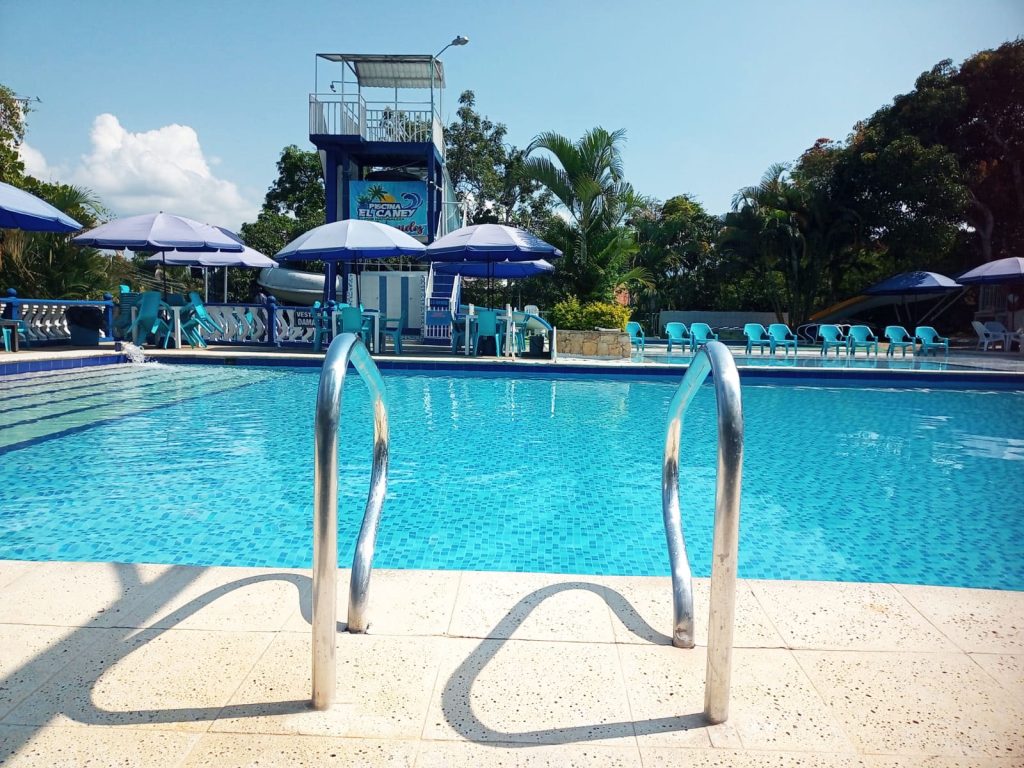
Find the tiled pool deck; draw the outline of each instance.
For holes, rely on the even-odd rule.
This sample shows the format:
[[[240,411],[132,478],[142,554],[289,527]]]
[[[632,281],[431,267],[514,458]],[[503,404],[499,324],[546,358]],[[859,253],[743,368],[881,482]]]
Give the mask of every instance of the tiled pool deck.
[[[1024,766],[1024,593],[891,585],[768,581],[740,581],[730,720],[708,728],[702,718],[708,584],[696,580],[698,648],[687,652],[670,646],[671,593],[668,579],[466,572],[376,571],[371,586],[369,635],[338,634],[338,705],[327,714],[310,711],[310,579],[307,571],[84,563],[0,562],[0,765],[9,766],[575,766],[868,766],[872,768]],[[1024,356],[954,353],[949,362],[977,371],[1024,374]],[[80,368],[92,354],[78,350],[40,350],[0,356],[0,363],[61,360]],[[253,350],[221,349],[157,353],[216,361],[253,356]],[[273,352],[275,357],[311,360],[310,354]]]
[[[369,634],[338,633],[338,704],[329,712],[310,711],[310,584],[309,571],[83,563],[0,563],[0,764],[12,766],[572,766],[953,766],[1024,766],[1024,593],[876,584],[740,581],[730,720],[709,728],[702,720],[708,583],[696,580],[697,649],[685,651],[669,645],[670,591],[668,579],[429,571],[376,571],[371,585]]]

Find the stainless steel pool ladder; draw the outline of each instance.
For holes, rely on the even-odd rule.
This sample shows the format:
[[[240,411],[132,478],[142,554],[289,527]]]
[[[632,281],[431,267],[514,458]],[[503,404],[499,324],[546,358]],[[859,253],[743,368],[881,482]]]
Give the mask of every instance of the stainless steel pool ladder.
[[[369,492],[352,562],[348,611],[348,631],[363,632],[367,627],[366,609],[371,571],[377,532],[386,492],[389,452],[388,402],[385,387],[379,371],[359,336],[346,332],[337,337],[330,346],[324,361],[318,390],[314,431],[315,454],[314,471],[314,535],[312,617],[312,706],[319,710],[328,708],[333,701],[336,685],[336,609],[338,562],[338,443],[343,387],[350,361],[369,389],[373,411],[374,428],[373,457]]]
[[[672,643],[679,648],[692,648],[694,644],[692,577],[683,536],[679,503],[679,454],[683,416],[707,375],[712,373],[717,405],[718,448],[707,661],[705,687],[705,716],[712,723],[724,723],[728,715],[735,605],[743,448],[743,419],[739,377],[732,353],[721,342],[711,341],[697,352],[682,379],[669,408],[663,463],[662,486],[663,515],[670,560],[674,609]]]

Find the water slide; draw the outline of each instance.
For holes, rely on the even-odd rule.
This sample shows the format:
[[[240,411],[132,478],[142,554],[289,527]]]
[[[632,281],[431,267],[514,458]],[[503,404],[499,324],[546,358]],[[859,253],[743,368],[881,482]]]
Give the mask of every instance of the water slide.
[[[855,318],[860,313],[881,307],[897,305],[907,305],[917,302],[929,300],[934,301],[939,297],[933,293],[923,293],[919,294],[887,295],[859,295],[839,302],[811,316],[810,322],[820,324],[834,323]]]
[[[258,278],[258,283],[281,304],[288,305],[309,306],[323,298],[325,275],[280,267],[262,269]],[[336,283],[339,293],[342,285],[340,275]]]

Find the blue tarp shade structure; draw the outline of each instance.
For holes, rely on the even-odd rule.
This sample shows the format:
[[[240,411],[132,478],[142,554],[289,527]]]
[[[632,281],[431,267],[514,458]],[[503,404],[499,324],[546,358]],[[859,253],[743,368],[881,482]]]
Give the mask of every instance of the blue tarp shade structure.
[[[963,287],[950,278],[937,273],[922,271],[914,271],[899,274],[888,278],[866,289],[864,293],[868,295],[905,295],[927,293],[940,293]]]
[[[21,189],[0,181],[0,228],[45,232],[69,232],[83,229],[81,224],[63,212],[41,199]]]
[[[312,261],[321,260],[327,263],[325,286],[325,302],[335,298],[333,294],[335,289],[334,263],[404,256],[421,257],[425,250],[425,246],[397,228],[375,222],[351,219],[321,225],[301,235],[279,251],[274,257],[281,261]]]
[[[469,277],[489,277],[501,279],[510,279],[523,278],[554,271],[554,266],[545,260],[527,261],[505,261],[487,263],[477,262],[466,262],[440,263],[434,265],[435,272],[445,274],[456,274]]]
[[[957,278],[961,284],[998,284],[1024,282],[1024,258],[1018,257],[1010,257],[989,262],[964,273]]]
[[[427,247],[426,258],[433,262],[469,262],[532,261],[561,257],[562,252],[528,231],[503,225],[491,224],[482,224],[463,227],[440,238]]]
[[[118,219],[100,226],[72,239],[75,244],[106,249],[123,249],[157,251],[174,250],[195,252],[224,251],[242,252],[245,248],[239,240],[210,225],[185,217],[161,212]]]

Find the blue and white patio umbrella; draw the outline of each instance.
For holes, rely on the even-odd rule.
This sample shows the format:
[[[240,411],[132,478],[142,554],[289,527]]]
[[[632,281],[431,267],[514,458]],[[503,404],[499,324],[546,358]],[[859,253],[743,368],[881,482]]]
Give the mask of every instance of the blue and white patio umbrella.
[[[484,264],[486,268],[479,276],[488,278],[488,304],[491,299],[491,283],[494,277],[502,277],[496,273],[497,265],[512,262],[533,262],[561,257],[562,251],[526,230],[504,225],[490,224],[480,224],[460,228],[440,238],[426,248],[426,258],[432,262],[461,263],[469,262]]]
[[[45,201],[26,191],[4,182],[0,182],[0,229],[16,229],[29,231],[65,233],[82,229],[82,225],[71,217]]]
[[[204,252],[195,252],[176,250],[164,251],[148,258],[146,262],[150,264],[160,264],[174,266],[195,266],[203,268],[205,277],[207,268],[224,268],[224,302],[227,303],[227,268],[276,268],[278,263],[264,254],[242,243],[244,249],[240,252],[228,251]],[[221,227],[215,227],[221,232],[237,240],[242,242],[233,232]],[[204,293],[204,301],[208,299],[208,288]]]
[[[527,261],[505,261],[485,263],[481,262],[458,262],[437,264],[434,269],[436,273],[474,277],[492,277],[500,279],[513,279],[529,277],[554,272],[554,266],[545,260]]]
[[[924,271],[912,271],[893,276],[873,285],[863,292],[868,295],[904,295],[926,293],[939,293],[963,287],[951,278],[937,273]]]
[[[989,262],[964,273],[957,278],[961,284],[999,284],[1024,282],[1024,258],[1018,257],[1010,257]]]
[[[427,247],[397,228],[371,221],[349,219],[319,226],[301,235],[279,251],[274,257],[280,261],[323,261],[327,264],[324,301],[332,299],[335,287],[334,264],[338,262],[356,263],[360,260],[385,258],[402,256],[421,257]]]

